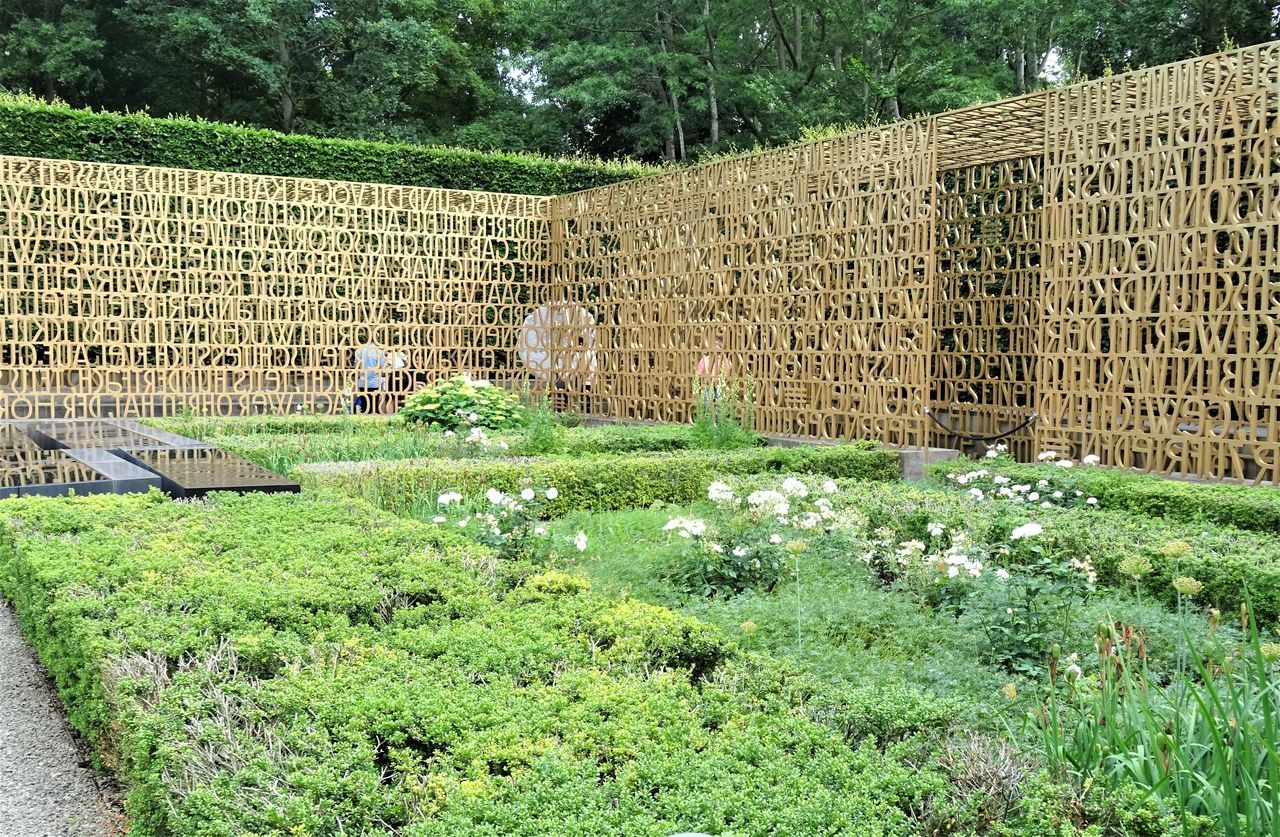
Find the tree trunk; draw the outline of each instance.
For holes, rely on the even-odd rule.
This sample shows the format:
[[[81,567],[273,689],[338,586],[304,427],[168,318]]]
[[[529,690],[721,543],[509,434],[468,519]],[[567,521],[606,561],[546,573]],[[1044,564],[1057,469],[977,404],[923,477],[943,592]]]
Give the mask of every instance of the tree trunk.
[[[709,74],[708,87],[709,129],[709,144],[714,151],[718,148],[720,128],[720,121],[716,88],[714,74]],[[714,73],[714,67],[709,66],[710,73]]]
[[[675,151],[678,156],[672,159],[684,160],[686,156],[684,133],[677,92],[674,85],[669,81],[664,81],[664,89],[667,94],[673,117],[675,136]],[[659,19],[662,31],[662,49],[664,56],[668,54],[668,43],[674,42],[674,25],[670,12],[659,12]]]
[[[714,151],[718,148],[720,128],[720,120],[716,84],[716,62],[715,39],[710,27],[710,0],[704,0],[703,5],[704,30],[706,35],[708,48],[706,62],[708,74],[707,87],[708,110],[709,116],[709,145]]]
[[[795,58],[797,69],[803,64],[803,43],[802,8],[798,3],[794,9],[794,30]]]
[[[777,31],[779,69],[787,69],[787,60],[789,57],[791,69],[800,69],[795,50],[789,42],[786,33],[786,27],[781,20],[772,0],[770,0],[769,5],[770,16]]]
[[[296,102],[293,88],[291,72],[291,51],[286,41],[282,37],[278,42],[278,57],[281,74],[281,79],[279,91],[279,105],[281,124],[281,130],[285,133],[291,133],[296,111]]]

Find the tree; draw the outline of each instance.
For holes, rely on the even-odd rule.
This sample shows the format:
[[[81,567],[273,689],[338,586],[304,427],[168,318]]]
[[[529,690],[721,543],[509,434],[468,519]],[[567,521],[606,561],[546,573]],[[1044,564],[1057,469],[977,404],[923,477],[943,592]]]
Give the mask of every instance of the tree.
[[[1081,0],[1064,23],[1063,36],[1064,56],[1073,77],[1099,77],[1109,68],[1119,71],[1127,67],[1152,66],[1214,52],[1230,45],[1247,46],[1280,37],[1280,2],[1273,0],[1134,0],[1121,4],[1098,0]]]
[[[97,32],[98,9],[92,0],[7,0],[0,9],[0,84],[16,89],[29,90],[50,99],[59,98],[75,104],[86,103],[102,89],[100,65],[104,57],[104,42]]]

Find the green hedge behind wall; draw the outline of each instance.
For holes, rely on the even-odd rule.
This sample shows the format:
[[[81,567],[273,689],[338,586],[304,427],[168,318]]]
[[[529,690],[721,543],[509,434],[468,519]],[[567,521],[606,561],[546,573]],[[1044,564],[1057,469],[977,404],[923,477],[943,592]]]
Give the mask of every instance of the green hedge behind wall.
[[[184,119],[80,110],[28,98],[0,94],[0,154],[8,155],[310,178],[537,195],[563,194],[638,177],[653,171],[638,164],[568,161],[521,154],[485,153],[460,149],[290,135],[268,130]]]

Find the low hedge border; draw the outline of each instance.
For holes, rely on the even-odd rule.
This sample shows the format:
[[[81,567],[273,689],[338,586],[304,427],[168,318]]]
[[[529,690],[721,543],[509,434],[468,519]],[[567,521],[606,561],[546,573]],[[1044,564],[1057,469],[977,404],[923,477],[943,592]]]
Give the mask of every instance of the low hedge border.
[[[981,468],[1024,482],[1050,477],[1098,499],[1103,507],[1183,521],[1202,521],[1254,531],[1280,532],[1280,489],[1269,487],[1185,482],[1149,475],[1130,474],[1104,468],[1079,466],[1069,469],[1052,466],[1039,466],[996,460],[953,460],[931,467],[931,476],[945,484],[947,474],[958,474]]]
[[[351,463],[320,463],[297,466],[291,474],[307,489],[330,489],[366,499],[378,507],[402,514],[433,505],[438,494],[453,490],[473,500],[492,487],[510,493],[526,485],[542,488],[554,486],[560,494],[547,503],[546,512],[555,517],[575,511],[600,511],[647,507],[657,502],[683,504],[705,498],[706,489],[717,476],[769,473],[813,473],[832,477],[881,481],[901,479],[900,454],[866,443],[843,445],[742,449],[731,451],[687,451],[578,458],[559,457],[489,460],[455,460],[437,459]]]
[[[1130,555],[1146,556],[1154,568],[1139,581],[1144,596],[1151,596],[1172,608],[1178,603],[1172,579],[1187,575],[1204,583],[1204,590],[1193,599],[1197,605],[1218,608],[1224,614],[1236,613],[1248,597],[1255,617],[1265,626],[1280,624],[1280,536],[1202,522],[1158,518],[1126,510],[1086,507],[1045,509],[1033,504],[1016,505],[1001,499],[976,500],[961,491],[939,492],[937,488],[867,483],[847,491],[846,501],[865,511],[869,530],[887,526],[898,540],[927,539],[927,525],[932,521],[954,528],[971,527],[986,543],[1005,543],[1012,529],[1031,520],[1043,524],[1044,532],[1036,541],[1059,560],[1090,556],[1101,582],[1109,587],[1132,590],[1135,582],[1120,571],[1120,562]],[[1166,554],[1181,551],[1169,546],[1181,542],[1190,547],[1186,555]]]

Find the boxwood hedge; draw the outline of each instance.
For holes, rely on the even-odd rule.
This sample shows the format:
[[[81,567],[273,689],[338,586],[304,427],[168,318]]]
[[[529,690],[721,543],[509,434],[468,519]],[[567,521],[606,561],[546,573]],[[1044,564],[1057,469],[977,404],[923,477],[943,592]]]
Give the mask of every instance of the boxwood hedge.
[[[690,450],[657,454],[634,454],[613,456],[488,459],[435,459],[298,465],[291,474],[306,488],[332,489],[368,500],[378,507],[404,514],[431,503],[440,492],[456,491],[472,499],[493,488],[512,493],[526,484],[541,488],[554,486],[560,494],[546,505],[547,513],[555,516],[574,511],[597,511],[647,507],[656,502],[679,504],[704,498],[708,486],[717,476],[765,473],[806,472],[841,478],[896,481],[901,475],[899,453],[863,443],[782,448],[755,448],[726,451]]]
[[[142,114],[124,114],[75,109],[30,98],[0,95],[0,154],[296,177],[539,195],[559,195],[633,178],[652,171],[638,164],[561,160],[514,153],[484,153],[460,149],[323,138],[179,118],[155,118]]]
[[[953,460],[933,466],[931,473],[945,482],[946,473],[962,473],[979,467],[1024,482],[1046,477],[1097,498],[1102,506],[1181,521],[1202,521],[1254,531],[1280,532],[1280,489],[1268,486],[1196,483],[1093,467],[1060,468],[1053,466],[1036,466],[1005,461],[984,460],[979,464],[969,460]]]
[[[1280,535],[1247,530],[1195,520],[1162,519],[1122,509],[1081,507],[1044,509],[1035,504],[1014,504],[1001,499],[976,500],[962,490],[946,491],[916,486],[865,483],[846,491],[846,499],[866,514],[868,531],[887,526],[898,540],[926,539],[928,522],[973,529],[986,543],[1005,544],[1012,529],[1031,520],[1043,524],[1044,532],[1036,541],[1051,555],[1062,561],[1088,556],[1097,570],[1100,583],[1131,590],[1135,581],[1121,573],[1119,563],[1129,556],[1145,556],[1154,568],[1139,581],[1144,593],[1172,607],[1177,599],[1171,580],[1179,576],[1191,576],[1205,584],[1194,603],[1215,607],[1227,614],[1237,613],[1248,600],[1256,617],[1267,627],[1280,624]]]
[[[147,420],[149,424],[180,434],[204,440],[282,474],[288,474],[295,465],[305,462],[387,460],[429,457],[451,458],[463,452],[457,437],[446,437],[440,432],[404,426],[400,421],[385,418],[296,416],[276,417],[164,419]],[[690,450],[698,447],[690,425],[635,426],[631,425],[606,425],[602,426],[565,428],[560,436],[560,453],[567,455],[615,454]],[[525,437],[520,433],[492,431],[490,454],[519,453]],[[506,442],[507,452],[498,445]]]
[[[4,501],[0,506],[0,591],[15,607],[24,632],[55,679],[73,721],[125,780],[132,834],[202,837],[253,834],[668,834],[679,831],[752,834],[918,833],[920,811],[963,828],[972,811],[948,802],[950,781],[917,728],[923,717],[934,731],[951,721],[936,701],[918,693],[894,695],[907,726],[822,688],[776,662],[745,654],[713,628],[663,609],[594,595],[580,578],[486,558],[485,550],[438,529],[382,514],[357,501],[321,495],[214,495],[200,503],[177,503],[152,495]]]

